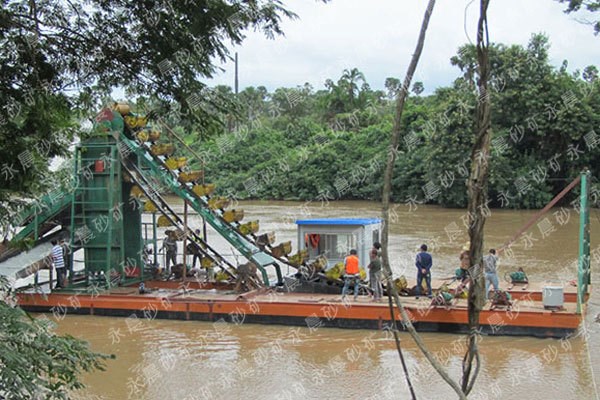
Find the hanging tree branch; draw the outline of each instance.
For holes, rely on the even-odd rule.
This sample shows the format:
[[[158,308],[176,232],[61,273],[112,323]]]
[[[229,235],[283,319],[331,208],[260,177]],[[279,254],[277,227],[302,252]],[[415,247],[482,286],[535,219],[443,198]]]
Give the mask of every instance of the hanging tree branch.
[[[395,316],[393,303],[392,296],[388,293],[388,303],[390,314],[390,318],[392,322],[391,330],[392,330],[394,337],[396,346],[402,366],[405,377],[411,396],[412,400],[416,400],[416,395],[413,387],[405,360],[402,351],[401,347],[401,343],[399,335]],[[390,283],[393,285],[388,275],[388,286]]]
[[[459,385],[451,378],[438,361],[428,350],[413,326],[396,290],[392,277],[388,254],[389,228],[389,208],[393,170],[397,155],[401,132],[401,118],[411,82],[421,55],[430,18],[436,0],[429,0],[423,19],[417,45],[406,73],[403,84],[398,94],[390,147],[388,153],[386,168],[384,174],[384,184],[382,196],[382,217],[383,221],[382,238],[382,258],[388,296],[393,298],[400,312],[403,324],[421,351],[437,372],[455,391],[461,399],[466,399]]]
[[[468,203],[470,250],[470,269],[471,283],[469,288],[468,303],[468,317],[469,325],[468,348],[463,360],[463,374],[461,382],[462,391],[467,395],[471,392],[479,372],[480,364],[479,354],[477,345],[480,313],[486,301],[485,284],[482,267],[483,243],[484,226],[487,212],[487,191],[490,149],[491,124],[490,111],[491,107],[488,89],[488,83],[490,66],[489,59],[489,38],[487,20],[487,11],[490,0],[481,0],[476,43],[479,77],[477,82],[479,98],[477,106],[475,142],[471,154],[471,169],[468,184],[468,191],[469,199]],[[471,367],[475,360],[475,370]]]

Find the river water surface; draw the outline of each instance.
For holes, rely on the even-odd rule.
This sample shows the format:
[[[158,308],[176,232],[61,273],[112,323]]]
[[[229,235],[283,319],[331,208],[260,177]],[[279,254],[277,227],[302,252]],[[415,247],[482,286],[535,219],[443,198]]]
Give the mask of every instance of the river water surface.
[[[114,354],[116,359],[107,361],[107,371],[84,376],[85,389],[75,395],[80,398],[99,399],[150,399],[154,400],[237,399],[397,399],[410,398],[393,340],[386,332],[241,324],[229,324],[83,316],[66,316],[57,326],[58,333],[68,333],[87,340],[95,351]],[[480,342],[482,369],[470,399],[598,399],[594,374],[600,371],[596,356],[600,351],[598,340],[599,324],[590,320],[578,334],[564,340],[509,337],[483,337]],[[433,278],[448,277],[456,267],[458,254],[467,237],[464,225],[465,211],[433,207],[400,205],[394,208],[390,237],[390,254],[395,274],[414,275],[414,254],[421,243],[429,243],[434,259]],[[579,215],[573,210],[557,210],[546,215],[547,220],[529,229],[529,236],[516,242],[511,251],[500,259],[499,275],[524,267],[530,279],[562,284],[576,277]],[[379,204],[366,202],[299,203],[295,202],[244,202],[235,206],[246,211],[245,221],[256,219],[261,221],[261,232],[276,230],[278,241],[297,240],[294,219],[326,217],[379,217]],[[402,333],[402,345],[418,399],[456,398],[449,386],[432,370],[409,336]],[[498,247],[513,235],[535,212],[492,210],[486,225],[486,248]],[[453,377],[459,379],[465,338],[460,335],[427,333],[422,335],[430,350],[435,352]],[[595,210],[592,214],[592,251],[600,246],[600,224]],[[226,254],[232,253],[232,249],[209,230],[209,242]],[[596,283],[599,270],[598,260],[592,259],[592,281]],[[591,306],[598,312],[598,296],[594,293]],[[198,224],[198,218],[190,217],[190,225]]]

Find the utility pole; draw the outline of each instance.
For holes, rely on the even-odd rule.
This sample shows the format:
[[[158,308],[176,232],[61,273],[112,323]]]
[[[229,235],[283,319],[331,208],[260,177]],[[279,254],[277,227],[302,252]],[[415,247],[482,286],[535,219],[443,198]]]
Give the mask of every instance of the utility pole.
[[[238,70],[238,54],[236,51],[235,56],[235,78],[234,89],[236,96],[238,93],[239,89]]]

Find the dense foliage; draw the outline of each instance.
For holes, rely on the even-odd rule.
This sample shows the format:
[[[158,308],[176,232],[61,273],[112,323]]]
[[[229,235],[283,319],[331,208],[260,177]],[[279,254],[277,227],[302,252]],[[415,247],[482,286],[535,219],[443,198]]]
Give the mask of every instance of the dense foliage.
[[[227,94],[238,107],[238,114],[222,114],[223,120],[232,120],[229,132],[207,138],[199,133],[188,134],[187,139],[205,160],[206,175],[224,191],[239,197],[312,200],[351,199],[379,199],[381,194],[381,177],[392,124],[392,101],[399,86],[399,80],[389,77],[385,83],[386,91],[372,90],[361,71],[346,69],[338,80],[326,80],[324,90],[315,90],[309,85],[277,89],[271,94],[263,87],[243,89],[236,97],[226,86],[215,89]],[[490,97],[493,105],[492,121],[493,135],[489,192],[490,206],[537,208],[543,206],[587,166],[597,178],[600,172],[600,131],[594,131],[600,121],[600,92],[595,65],[572,73],[566,71],[566,60],[561,68],[551,66],[548,59],[549,41],[544,35],[533,35],[527,47],[496,44],[490,48],[492,68]],[[469,168],[475,108],[478,99],[475,93],[475,48],[466,44],[450,62],[461,71],[451,87],[438,88],[432,95],[423,96],[423,83],[415,83],[403,117],[403,138],[394,174],[393,199],[397,202],[434,203],[452,207],[465,207],[467,203],[465,181]],[[596,200],[598,188],[597,183],[594,190]]]
[[[566,3],[567,5],[566,13],[570,13],[584,11],[591,13],[596,12],[600,10],[600,1],[596,0],[558,0],[562,3]],[[592,26],[596,35],[600,34],[600,21],[596,19],[579,18],[581,19],[579,21]]]
[[[260,30],[270,37],[281,34],[281,18],[295,18],[294,14],[283,8],[278,0],[263,0],[246,2],[219,0],[185,1],[151,1],[93,0],[80,1],[0,0],[0,203],[0,217],[6,217],[6,211],[21,198],[35,196],[54,185],[48,172],[49,160],[56,156],[68,156],[68,147],[76,135],[81,135],[81,118],[91,118],[109,98],[116,87],[131,95],[138,94],[152,95],[159,112],[170,106],[186,112],[186,126],[208,126],[212,121],[212,111],[228,107],[227,103],[207,88],[203,81],[216,71],[216,62],[228,57],[228,46],[242,42],[248,29]]]
[[[7,281],[0,276],[0,398],[9,400],[34,399],[66,399],[70,391],[83,387],[79,379],[81,373],[104,369],[104,361],[107,356],[90,351],[86,343],[71,336],[59,336],[54,334],[51,321],[47,318],[33,318],[20,309],[12,306],[8,292]]]

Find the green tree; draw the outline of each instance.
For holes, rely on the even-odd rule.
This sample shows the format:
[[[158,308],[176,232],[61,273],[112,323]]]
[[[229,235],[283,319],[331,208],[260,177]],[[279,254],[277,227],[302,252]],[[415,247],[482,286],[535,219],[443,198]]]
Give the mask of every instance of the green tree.
[[[243,89],[238,96],[238,100],[241,106],[243,114],[247,119],[252,119],[264,114],[267,112],[268,90],[263,86],[254,87],[250,86]]]
[[[80,378],[81,373],[105,369],[104,362],[108,356],[90,351],[86,343],[71,336],[63,336],[55,335],[50,320],[33,318],[19,308],[12,306],[8,303],[8,283],[4,277],[0,277],[0,340],[0,398],[8,400],[16,400],[37,398],[52,399],[68,399],[70,391],[83,388]]]
[[[590,165],[594,174],[599,172],[593,159],[600,153],[594,138],[594,124],[597,120],[596,111],[600,105],[597,100],[598,88],[593,82],[594,66],[584,69],[583,79],[564,70],[554,68],[548,60],[549,40],[545,35],[534,34],[526,47],[514,45],[493,44],[488,48],[491,65],[489,94],[496,111],[491,115],[494,134],[491,152],[489,198],[492,206],[504,206],[520,208],[541,208],[566,185],[563,179],[573,179],[583,167]],[[446,93],[444,101],[439,102],[441,109],[450,111],[447,127],[440,132],[441,136],[432,148],[433,171],[443,171],[451,167],[457,160],[455,155],[469,153],[468,142],[459,138],[468,138],[466,126],[456,131],[457,114],[452,114],[452,104],[459,101],[463,104],[460,108],[470,113],[474,99],[461,93],[468,93],[474,88],[475,54],[473,46],[468,45],[460,48],[452,63],[461,69],[463,76],[456,80],[450,94]],[[453,197],[453,201],[443,204],[464,207],[466,198]],[[442,193],[442,197],[452,194],[453,188]],[[436,97],[442,100],[439,95],[444,92],[437,90]]]
[[[583,10],[590,12],[596,12],[600,10],[600,1],[596,0],[558,0],[562,3],[567,3],[568,5],[565,11],[567,13],[577,12]],[[598,35],[600,32],[600,21],[596,20],[597,21],[585,21],[586,24],[592,25],[595,35]]]
[[[347,93],[349,105],[352,108],[355,104],[355,100],[359,93],[360,89],[359,83],[365,83],[365,77],[363,73],[356,68],[349,69],[351,70],[345,69],[338,83],[338,86],[342,87]]]
[[[388,98],[392,100],[395,99],[400,88],[401,84],[400,80],[397,78],[391,77],[387,77],[385,81],[384,85],[387,91],[387,94]]]
[[[595,82],[598,77],[598,69],[595,65],[590,65],[585,68],[582,74],[582,77],[586,82],[591,83]]]
[[[243,121],[250,129],[246,139],[237,143],[225,156],[214,158],[214,166],[207,166],[207,176],[215,179],[219,187],[253,197],[312,200],[329,192],[330,198],[379,200],[381,191],[381,162],[374,155],[386,153],[382,138],[391,128],[394,107],[383,91],[372,90],[366,81],[361,84],[353,107],[349,107],[349,97],[340,78],[325,81],[325,88],[315,91],[312,87],[278,88],[273,93],[263,92],[255,102],[262,111]],[[551,65],[548,56],[549,38],[535,33],[526,46],[493,43],[488,47],[491,66],[488,93],[494,108],[491,118],[493,133],[489,170],[488,198],[490,207],[541,208],[566,185],[565,179],[574,178],[584,166],[590,166],[594,175],[599,173],[600,144],[596,127],[600,121],[600,88],[596,82],[596,66],[587,66],[582,73],[571,73]],[[461,71],[451,86],[438,88],[432,95],[407,97],[401,123],[400,154],[394,165],[391,198],[395,202],[415,201],[463,208],[467,206],[465,183],[470,167],[470,155],[473,144],[474,117],[478,98],[476,93],[477,57],[475,45],[460,46],[452,62]],[[252,194],[247,193],[242,181],[253,178],[269,182]],[[390,94],[399,92],[400,82],[394,78],[388,78],[385,85]],[[290,160],[289,170],[280,168],[264,156]],[[212,144],[197,144],[197,151],[220,152]],[[354,160],[351,166],[337,161],[344,154]],[[347,181],[349,186],[338,193],[337,187]]]
[[[112,0],[53,2],[34,0],[1,0],[0,15],[0,110],[0,154],[3,164],[1,201],[6,201],[17,192],[19,196],[38,195],[44,188],[42,184],[50,158],[66,154],[74,134],[79,133],[77,117],[93,115],[107,99],[114,88],[123,88],[128,95],[143,94],[151,96],[153,105],[160,113],[176,106],[182,114],[180,121],[194,120],[199,128],[212,124],[214,111],[225,112],[230,105],[219,98],[218,93],[208,91],[203,79],[212,77],[217,68],[214,61],[228,59],[228,45],[243,42],[246,29],[262,30],[269,38],[282,33],[280,25],[282,18],[295,18],[295,14],[284,8],[278,0],[267,0],[247,2],[232,2],[221,0],[206,2],[127,2]]]
[[[415,95],[419,96],[424,90],[424,86],[423,82],[419,81],[415,81],[412,87],[412,91]]]

